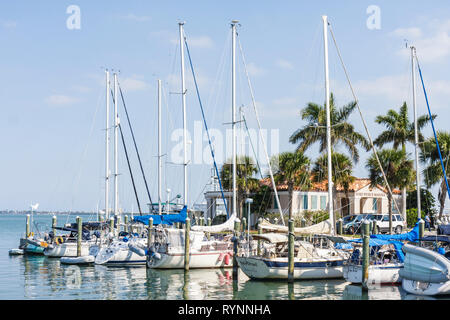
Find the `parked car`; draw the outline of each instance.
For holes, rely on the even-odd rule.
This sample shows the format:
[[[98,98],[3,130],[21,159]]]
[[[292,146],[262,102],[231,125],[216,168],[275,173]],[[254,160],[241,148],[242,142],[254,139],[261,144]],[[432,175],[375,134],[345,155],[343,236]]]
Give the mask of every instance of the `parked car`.
[[[376,220],[377,230],[377,231],[382,233],[385,232],[389,232],[389,214],[373,214],[367,219],[372,220]],[[406,228],[406,223],[403,218],[400,214],[392,214],[392,228],[394,232],[398,234],[403,232],[402,231]]]
[[[344,223],[344,228],[343,226],[344,233],[354,234],[357,233],[360,227],[361,223],[369,214],[360,214],[356,215],[352,215],[354,216],[354,219],[347,223]]]
[[[345,226],[349,223],[353,221],[357,216],[358,215],[352,214],[350,215],[349,215],[342,217],[342,222],[343,230],[345,233]],[[336,222],[336,231],[338,228],[338,222]]]

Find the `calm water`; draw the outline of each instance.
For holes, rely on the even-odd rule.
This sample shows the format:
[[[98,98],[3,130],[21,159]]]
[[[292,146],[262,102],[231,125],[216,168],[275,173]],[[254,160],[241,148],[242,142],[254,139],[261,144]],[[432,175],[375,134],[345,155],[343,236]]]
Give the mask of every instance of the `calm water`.
[[[405,294],[399,286],[389,286],[363,293],[360,286],[350,285],[343,280],[313,281],[298,281],[291,285],[281,282],[250,281],[244,274],[240,272],[238,284],[231,281],[231,270],[192,270],[185,276],[183,270],[151,270],[144,267],[108,267],[99,265],[89,266],[73,266],[61,265],[58,259],[41,256],[8,256],[8,249],[19,247],[19,239],[25,232],[25,215],[0,215],[0,299],[118,299],[122,300],[133,299],[218,299],[222,300],[239,299],[341,299],[349,300],[372,299],[415,299],[420,298]],[[51,215],[35,215],[34,219],[41,231],[49,230],[51,223]],[[75,221],[75,216],[59,215],[58,225]],[[88,221],[89,217],[84,215],[83,221]]]

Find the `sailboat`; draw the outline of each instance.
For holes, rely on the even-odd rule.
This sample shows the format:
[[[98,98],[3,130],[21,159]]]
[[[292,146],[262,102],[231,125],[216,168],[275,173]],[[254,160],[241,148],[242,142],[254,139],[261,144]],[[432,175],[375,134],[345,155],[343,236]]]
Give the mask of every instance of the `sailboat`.
[[[419,238],[419,226],[417,222],[415,226],[410,232],[396,235],[372,235],[369,243],[370,249],[370,257],[368,271],[368,284],[397,284],[402,282],[401,274],[404,267],[405,256],[401,249],[405,242],[416,243]],[[417,122],[416,101],[415,61],[416,48],[411,46],[411,59],[413,99],[415,138],[415,153],[417,197],[418,219],[421,217],[420,202],[420,180],[418,134]],[[362,262],[359,256],[361,252],[360,248],[355,247],[351,257],[344,269],[344,276],[347,281],[362,284]],[[352,242],[362,243],[361,239]]]
[[[231,257],[233,253],[233,244],[231,241],[231,234],[220,239],[213,236],[207,237],[206,233],[228,231],[232,231],[234,222],[237,216],[236,211],[236,149],[235,138],[233,138],[233,152],[232,158],[233,164],[233,212],[226,222],[220,225],[212,226],[193,226],[190,231],[189,268],[213,268],[232,267]],[[148,264],[148,268],[176,269],[184,267],[185,237],[185,230],[166,228],[157,228],[155,231],[155,239],[148,251]],[[231,24],[232,29],[232,121],[233,137],[236,137],[235,72],[235,49],[236,29],[237,21],[233,20]],[[186,48],[189,53],[187,42],[184,37],[183,27],[184,23],[179,23],[181,63],[181,82],[182,86],[183,120],[185,124],[185,98],[184,63],[184,44],[186,44]],[[189,54],[189,59],[200,104],[203,112],[201,101],[191,59]],[[185,187],[184,191],[186,204],[187,189],[186,178],[186,148],[185,151],[185,159],[184,174]],[[216,174],[217,172],[217,166],[214,159]],[[206,127],[206,121],[203,113],[203,119]],[[214,155],[210,144],[213,160]]]
[[[77,224],[73,224],[69,227],[57,228],[58,230],[71,232],[65,236],[53,237],[47,244],[43,254],[49,257],[58,257],[63,258],[60,262],[70,264],[81,264],[94,262],[94,258],[100,250],[101,246],[105,244],[107,240],[106,233],[106,224],[103,222],[94,222],[90,223],[82,223],[83,227],[87,232],[83,234],[81,244],[81,252],[78,256],[77,247],[77,240],[76,236],[78,231]],[[110,121],[109,117],[110,107],[110,73],[107,69],[105,72],[106,79],[106,118],[105,143],[106,147],[105,154],[105,158],[106,162],[105,167],[106,174],[105,179],[105,217],[109,221],[109,179],[110,175],[109,162],[109,139]],[[118,202],[117,193],[117,133],[115,130],[115,160],[116,160],[114,187],[115,191],[115,203],[114,212],[117,213],[117,204]],[[115,129],[117,129],[117,74],[114,74],[114,88],[115,96],[114,107]],[[96,235],[94,238],[91,237],[90,232]],[[110,230],[110,235],[114,231]]]
[[[347,257],[345,252],[334,248],[333,241],[338,239],[332,237],[335,228],[333,206],[331,163],[330,102],[328,71],[328,51],[327,30],[328,26],[327,17],[323,16],[323,27],[325,50],[325,85],[327,120],[327,141],[328,163],[328,200],[329,219],[313,226],[301,228],[294,228],[294,234],[312,237],[312,241],[296,241],[294,247],[294,268],[293,279],[318,279],[343,278],[343,264]],[[282,232],[287,233],[288,228],[263,221],[261,225],[263,229],[273,231],[271,233],[254,236],[253,239],[259,239],[266,242],[261,255],[245,255],[236,257],[242,271],[252,279],[288,279],[288,236],[281,237],[274,232]]]
[[[418,295],[430,296],[435,295],[446,295],[450,294],[450,253],[449,249],[450,241],[450,236],[437,235],[425,237],[419,240],[422,246],[426,243],[431,243],[428,248],[409,245],[404,245],[404,250],[406,255],[403,269],[400,273],[402,277],[402,287],[406,292]],[[450,188],[447,179],[446,171],[441,154],[438,138],[435,129],[421,70],[417,56],[415,56],[421,81],[424,94],[431,123],[442,170],[447,189],[448,195],[450,199]]]

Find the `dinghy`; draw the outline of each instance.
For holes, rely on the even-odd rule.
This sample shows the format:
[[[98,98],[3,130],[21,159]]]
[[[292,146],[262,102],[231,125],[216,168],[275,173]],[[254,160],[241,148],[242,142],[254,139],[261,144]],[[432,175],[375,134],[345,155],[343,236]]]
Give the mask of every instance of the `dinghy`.
[[[406,245],[402,248],[406,255],[405,259],[404,268],[400,273],[403,279],[402,284],[403,289],[409,293],[419,295],[425,295],[429,296],[436,295],[443,295],[450,294],[450,251],[448,251],[448,246],[450,243],[450,237],[438,236],[440,237],[428,237],[435,238],[434,241],[438,241],[444,243],[447,248],[447,251],[442,247],[440,247],[439,253],[428,248],[424,248],[410,245]]]
[[[16,248],[14,249],[10,249],[8,253],[10,254],[8,255],[22,255],[24,254],[24,250],[22,249]]]

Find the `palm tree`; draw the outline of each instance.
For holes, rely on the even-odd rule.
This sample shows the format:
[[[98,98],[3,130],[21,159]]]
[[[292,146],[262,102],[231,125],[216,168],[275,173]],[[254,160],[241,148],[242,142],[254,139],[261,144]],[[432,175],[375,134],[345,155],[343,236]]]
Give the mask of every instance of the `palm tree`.
[[[337,193],[337,186],[343,187],[347,200],[349,197],[349,190],[350,184],[355,181],[355,177],[352,176],[353,164],[350,158],[345,155],[341,153],[332,153],[332,164],[333,162],[332,170],[333,194],[336,195]],[[328,168],[327,153],[326,153],[317,158],[312,171],[313,175],[313,181],[318,182],[324,181],[328,179]]]
[[[356,102],[351,102],[339,109],[336,108],[333,95],[331,92],[330,97],[331,140],[331,145],[335,146],[341,142],[349,152],[354,162],[358,162],[360,156],[356,145],[362,145],[367,151],[371,147],[363,135],[355,131],[353,126],[347,120],[356,107]],[[294,144],[298,144],[297,151],[303,152],[316,142],[320,142],[320,152],[325,152],[327,143],[326,132],[326,107],[310,102],[301,112],[302,120],[307,120],[307,124],[293,133],[288,141]]]
[[[422,145],[420,157],[422,163],[426,164],[427,166],[423,171],[425,183],[428,188],[440,182],[440,186],[438,195],[438,199],[440,203],[439,218],[441,220],[444,209],[446,196],[446,185],[443,172],[441,165],[436,143],[435,138],[430,136]],[[442,131],[437,131],[437,137],[445,169],[447,173],[448,163],[450,156],[450,133]]]
[[[414,179],[413,161],[408,159],[406,154],[403,150],[385,149],[377,152],[378,157],[392,191],[393,188],[403,188],[408,186],[413,183]],[[371,188],[380,185],[387,188],[377,161],[375,155],[373,155],[367,160],[366,167],[370,172]],[[392,193],[387,193],[388,200],[389,226],[389,231],[392,235]]]
[[[302,153],[298,152],[285,152],[280,154],[279,154],[277,158],[278,162],[278,167],[273,171],[275,172],[274,177],[276,183],[286,183],[288,187],[289,199],[289,219],[292,219],[293,215],[293,209],[292,202],[293,198],[294,186],[301,186],[303,190],[309,188],[310,184],[310,180],[309,169],[310,162],[309,158]],[[275,161],[271,161],[272,163]]]
[[[242,206],[246,196],[248,196],[250,192],[257,190],[259,186],[259,180],[253,177],[258,171],[253,160],[247,156],[238,156],[236,163],[236,175],[237,197],[238,207],[237,209],[239,218],[242,218]],[[232,166],[231,159],[228,159],[224,165],[222,166],[220,174],[223,186],[224,189],[231,190],[232,188]]]
[[[406,153],[406,145],[408,142],[414,144],[415,142],[415,133],[414,122],[410,122],[408,116],[408,108],[405,101],[398,112],[392,109],[388,110],[387,114],[383,116],[377,116],[375,122],[383,125],[387,128],[375,139],[374,144],[381,147],[389,143],[393,143],[393,149],[398,150],[401,146],[401,150]],[[418,136],[419,142],[423,142],[424,138],[420,130],[423,129],[430,119],[428,115],[423,115],[417,118]],[[406,188],[402,188],[403,210],[403,215],[406,215]],[[436,115],[432,115],[433,119],[437,116]]]

